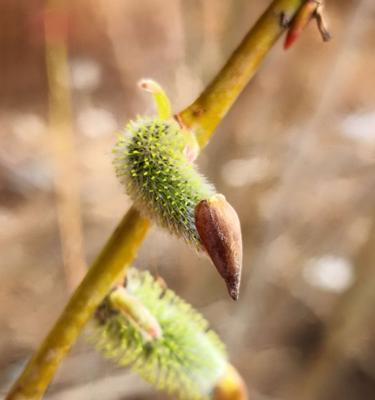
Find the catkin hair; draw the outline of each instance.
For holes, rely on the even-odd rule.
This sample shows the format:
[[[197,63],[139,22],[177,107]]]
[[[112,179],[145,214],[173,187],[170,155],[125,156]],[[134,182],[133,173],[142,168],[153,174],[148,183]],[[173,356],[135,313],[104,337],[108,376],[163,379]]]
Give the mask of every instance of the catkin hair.
[[[115,361],[119,366],[129,366],[159,390],[163,390],[182,399],[209,399],[212,390],[224,374],[227,367],[227,355],[223,344],[215,333],[209,329],[207,321],[195,310],[172,291],[164,287],[147,272],[140,272],[133,268],[128,271],[126,290],[139,301],[156,320],[162,333],[151,340],[138,326],[142,326],[131,321],[123,314],[113,309],[108,299],[100,306],[91,324],[89,338],[104,356]]]
[[[129,123],[126,128],[125,133],[120,135],[114,150],[115,156],[114,163],[117,176],[125,187],[128,194],[141,211],[174,234],[181,236],[188,242],[200,249],[200,239],[195,225],[194,216],[195,207],[201,200],[211,198],[216,192],[214,187],[198,172],[196,166],[186,157],[186,151],[191,144],[191,134],[183,131],[175,121],[156,118],[141,118]]]

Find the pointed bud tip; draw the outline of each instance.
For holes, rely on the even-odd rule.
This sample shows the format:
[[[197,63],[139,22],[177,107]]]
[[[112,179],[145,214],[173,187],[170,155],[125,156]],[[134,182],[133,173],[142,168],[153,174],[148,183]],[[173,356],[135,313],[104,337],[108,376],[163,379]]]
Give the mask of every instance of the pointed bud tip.
[[[239,299],[240,287],[240,273],[239,275],[238,273],[231,276],[228,276],[224,278],[227,286],[228,292],[231,298],[236,301]]]
[[[289,31],[287,34],[286,38],[284,42],[284,50],[288,50],[296,41],[299,35],[295,32],[293,31]]]
[[[238,301],[239,297],[239,290],[228,287],[228,291],[230,296],[234,301]]]
[[[220,195],[216,195],[209,199],[199,202],[195,210],[195,224],[204,248],[208,254],[220,274],[226,282],[229,294],[234,300],[238,300],[242,262],[242,241],[240,223],[237,214],[231,205],[226,201],[224,196]]]

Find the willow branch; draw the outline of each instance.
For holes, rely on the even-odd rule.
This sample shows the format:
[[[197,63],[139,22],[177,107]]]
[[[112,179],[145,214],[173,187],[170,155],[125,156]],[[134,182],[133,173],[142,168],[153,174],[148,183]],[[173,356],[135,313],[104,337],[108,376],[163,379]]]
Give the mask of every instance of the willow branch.
[[[23,371],[6,398],[7,400],[24,399],[40,399],[54,375],[60,363],[74,343],[83,327],[119,276],[125,273],[127,268],[134,258],[138,249],[144,238],[149,226],[149,221],[144,218],[132,207],[110,238],[102,251],[73,295],[59,318]],[[255,73],[258,66],[284,29],[280,22],[282,14],[291,19],[305,0],[274,0],[268,9],[250,31],[224,67],[213,81],[195,102],[177,115],[178,119],[196,133],[201,147],[205,146],[217,126],[247,83]]]
[[[149,222],[140,216],[137,210],[131,208],[120,223],[89,270],[86,276],[71,298],[64,310],[52,329],[30,361],[8,395],[6,399],[37,399],[41,398],[61,361],[76,340],[84,325],[108,292],[113,283],[127,268],[133,260],[140,245],[144,238],[149,226]]]
[[[241,92],[256,72],[260,64],[273,45],[283,32],[286,27],[281,22],[283,18],[291,20],[305,0],[275,0],[269,7],[254,26],[248,33],[222,69],[200,96],[188,107],[177,115],[179,120],[188,128],[195,132],[201,147],[206,145],[217,126],[229,110]]]

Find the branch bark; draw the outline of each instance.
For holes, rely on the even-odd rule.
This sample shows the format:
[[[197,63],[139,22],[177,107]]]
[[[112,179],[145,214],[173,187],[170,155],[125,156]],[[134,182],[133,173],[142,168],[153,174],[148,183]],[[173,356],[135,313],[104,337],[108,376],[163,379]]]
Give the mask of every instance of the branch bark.
[[[246,85],[255,74],[259,66],[273,45],[285,29],[285,25],[281,21],[285,19],[291,20],[305,0],[275,0],[269,7],[254,26],[248,33],[225,65],[201,95],[188,107],[178,114],[179,120],[188,128],[195,132],[199,143],[202,148],[207,144],[218,124],[224,117]]]

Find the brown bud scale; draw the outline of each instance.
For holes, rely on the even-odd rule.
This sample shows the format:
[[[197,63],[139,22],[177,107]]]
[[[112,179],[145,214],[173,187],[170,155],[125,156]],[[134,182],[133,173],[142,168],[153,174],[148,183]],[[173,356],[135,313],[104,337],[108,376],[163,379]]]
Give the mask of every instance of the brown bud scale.
[[[233,207],[228,203],[223,195],[215,195],[209,199],[200,201],[195,209],[195,224],[203,246],[212,260],[218,271],[225,281],[230,295],[234,300],[238,300],[242,265],[242,238],[239,218]]]

